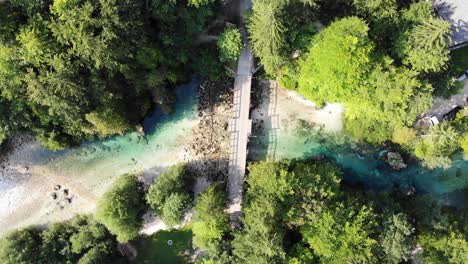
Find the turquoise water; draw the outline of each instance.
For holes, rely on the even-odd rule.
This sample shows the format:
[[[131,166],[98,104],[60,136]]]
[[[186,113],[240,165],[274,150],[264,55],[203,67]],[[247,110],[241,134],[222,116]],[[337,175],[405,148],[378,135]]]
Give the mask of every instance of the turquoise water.
[[[267,157],[277,160],[299,158],[308,158],[318,155],[322,155],[331,160],[335,161],[344,171],[343,179],[350,183],[362,185],[367,189],[378,191],[387,191],[395,189],[408,190],[414,188],[420,193],[430,193],[435,198],[443,203],[459,206],[466,206],[466,188],[468,188],[468,162],[464,160],[461,154],[454,157],[454,161],[451,168],[447,170],[440,169],[432,170],[425,169],[416,161],[410,160],[408,168],[398,171],[394,171],[382,159],[389,147],[364,144],[340,134],[330,134],[314,129],[290,129],[276,131],[275,134],[260,134],[252,140],[249,155],[251,160],[263,159]]]
[[[379,191],[397,189],[408,190],[413,187],[421,193],[429,193],[439,200],[447,204],[462,205],[466,204],[466,191],[462,190],[468,187],[468,163],[460,155],[456,157],[452,167],[447,170],[428,170],[413,161],[408,168],[398,172],[389,168],[382,159],[382,152],[389,150],[383,146],[374,146],[360,143],[341,134],[328,134],[315,129],[302,129],[277,130],[274,134],[254,135],[249,144],[249,160],[258,160],[273,156],[276,160],[298,158],[306,158],[318,155],[323,155],[339,164],[344,170],[344,180],[361,185],[368,189]],[[137,133],[130,133],[104,140],[85,143],[79,148],[53,153],[40,149],[40,155],[32,155],[44,157],[40,165],[50,173],[66,177],[88,188],[98,187],[103,190],[110,183],[109,179],[127,173],[137,173],[150,170],[158,171],[183,160],[182,150],[187,146],[191,129],[197,125],[195,93],[199,81],[195,80],[188,84],[180,86],[176,89],[177,100],[174,113],[164,116],[160,109],[156,109],[144,122],[146,135],[142,136]]]
[[[58,175],[68,178],[72,181],[80,183],[89,189],[97,186],[105,188],[111,178],[128,173],[138,173],[148,170],[158,171],[177,162],[183,161],[183,149],[187,142],[187,135],[198,123],[196,112],[195,92],[200,81],[194,80],[190,83],[176,87],[176,94],[177,98],[174,113],[163,115],[161,109],[157,108],[144,120],[143,124],[146,132],[145,136],[133,132],[103,140],[88,142],[77,148],[55,153],[51,152],[41,154],[46,158],[40,166],[49,174]]]

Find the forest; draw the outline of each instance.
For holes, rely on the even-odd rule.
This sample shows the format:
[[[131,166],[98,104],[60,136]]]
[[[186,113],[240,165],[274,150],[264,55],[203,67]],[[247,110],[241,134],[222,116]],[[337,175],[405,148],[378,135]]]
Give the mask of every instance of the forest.
[[[155,238],[141,233],[144,214],[148,212],[159,217],[168,228],[165,232],[189,229],[187,250],[199,252],[191,263],[205,264],[244,263],[262,264],[279,263],[297,264],[316,263],[332,264],[359,263],[468,263],[468,213],[464,191],[465,208],[445,204],[428,193],[405,190],[397,187],[383,191],[367,189],[360,185],[342,180],[347,171],[327,157],[318,156],[305,159],[249,162],[244,187],[240,227],[232,227],[227,211],[226,178],[214,178],[205,190],[195,196],[193,188],[198,176],[184,163],[167,168],[150,186],[144,186],[137,174],[122,175],[100,198],[94,215],[79,215],[68,221],[14,230],[0,240],[0,259],[4,264],[69,263],[147,263],[154,260],[144,255],[132,260],[123,256],[121,246],[131,244],[144,253],[143,242]],[[78,145],[87,140],[104,138],[140,129],[143,119],[156,104],[167,113],[171,112],[175,98],[173,90],[176,85],[188,81],[194,74],[209,79],[230,78],[225,68],[234,65],[242,49],[242,33],[236,26],[222,27],[215,41],[203,41],[203,36],[216,21],[220,1],[210,0],[10,0],[0,4],[0,143],[21,132],[32,133],[42,145],[51,150],[60,150]],[[333,102],[342,103],[346,109],[344,118],[345,132],[352,137],[371,144],[387,144],[409,155],[429,169],[450,168],[454,155],[468,155],[468,114],[466,109],[439,125],[424,128],[416,125],[422,114],[430,109],[435,97],[447,98],[459,91],[463,85],[456,80],[458,66],[449,51],[451,25],[438,16],[430,1],[400,0],[253,0],[252,10],[246,14],[248,37],[255,56],[263,67],[258,78],[277,80],[282,87],[297,92],[320,106]],[[189,226],[181,227],[189,210],[193,214]],[[148,251],[161,252],[167,249],[152,247]],[[188,258],[182,257],[179,263],[188,263]],[[177,252],[174,257],[179,259],[183,253]]]
[[[242,228],[232,230],[229,224],[229,216],[224,210],[226,201],[224,181],[215,181],[197,197],[191,225],[192,245],[203,252],[197,259],[196,263],[289,263],[407,263],[416,259],[425,263],[455,263],[460,264],[468,262],[468,213],[466,209],[443,206],[429,195],[409,193],[398,189],[386,192],[369,191],[341,181],[342,170],[326,159],[318,158],[275,162],[259,162],[250,164],[243,204]],[[79,216],[67,222],[54,224],[44,230],[34,227],[13,231],[0,241],[0,255],[5,263],[128,263],[117,251],[117,243],[138,243],[143,214],[147,209],[160,216],[170,228],[183,222],[183,216],[193,205],[193,176],[183,163],[169,169],[146,191],[134,175],[123,176],[106,192],[99,202],[96,216]]]
[[[32,132],[41,144],[52,150],[58,150],[77,145],[86,140],[111,136],[137,129],[143,118],[156,103],[169,112],[174,99],[171,91],[175,84],[189,80],[193,73],[215,77],[220,71],[217,53],[209,52],[207,47],[193,45],[195,34],[201,32],[215,16],[213,1],[196,1],[182,2],[158,0],[149,1],[117,0],[100,1],[96,0],[73,1],[69,0],[12,0],[0,4],[0,88],[1,92],[0,133],[0,143],[20,131]]]
[[[429,168],[450,167],[452,155],[462,149],[467,153],[468,120],[466,112],[459,113],[456,120],[428,128],[415,126],[421,114],[429,110],[435,97],[448,97],[461,89],[464,85],[455,79],[462,73],[454,70],[459,66],[453,63],[449,50],[451,28],[449,22],[438,17],[431,3],[427,1],[370,0],[334,1],[268,1],[258,0],[253,2],[253,8],[248,25],[252,48],[264,66],[267,76],[278,79],[283,87],[296,91],[320,105],[336,102],[343,103],[345,107],[345,131],[354,137],[376,144],[387,142],[399,144],[403,150],[411,153]],[[315,21],[321,21],[330,24],[319,32]]]

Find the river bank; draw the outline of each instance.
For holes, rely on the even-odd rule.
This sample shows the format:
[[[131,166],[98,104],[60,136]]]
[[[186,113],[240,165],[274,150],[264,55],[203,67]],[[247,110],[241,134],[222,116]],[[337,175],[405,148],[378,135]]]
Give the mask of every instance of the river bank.
[[[216,159],[227,161],[222,151],[227,149],[228,139],[225,128],[230,116],[230,83],[206,82],[199,88],[199,81],[195,80],[189,84],[180,86],[176,90],[177,100],[174,112],[168,115],[161,115],[158,109],[150,116],[153,127],[147,128],[150,132],[143,136],[135,132],[103,140],[83,143],[80,147],[57,152],[49,151],[43,148],[31,137],[18,137],[1,164],[2,168],[0,176],[0,235],[11,229],[32,225],[42,225],[71,218],[76,214],[93,213],[99,198],[120,175],[131,173],[138,174],[147,187],[161,173],[167,168],[179,162],[187,162],[199,176],[222,175],[224,168]]]
[[[134,172],[148,185],[168,167],[180,162],[187,162],[200,179],[193,192],[198,193],[207,186],[206,179],[225,177],[229,147],[228,122],[232,116],[232,82],[205,83],[198,90],[198,81],[177,88],[177,100],[174,113],[167,115],[155,115],[147,134],[143,136],[135,132],[101,141],[87,142],[78,148],[55,152],[46,150],[30,137],[18,138],[11,151],[0,165],[5,167],[0,172],[0,236],[11,229],[33,225],[42,225],[71,218],[77,214],[92,213],[99,198],[120,175]],[[263,81],[253,91],[259,93],[262,99],[252,108],[253,129],[249,144],[249,160],[305,158],[321,155],[337,163],[344,171],[344,179],[376,191],[398,188],[404,191],[416,188],[419,193],[427,193],[446,204],[464,204],[463,189],[468,186],[468,162],[456,156],[452,167],[447,170],[426,170],[418,164],[412,164],[400,171],[392,171],[379,154],[387,150],[385,146],[367,145],[349,138],[343,134],[343,108],[338,104],[330,104],[319,110],[315,105],[296,94],[276,86],[273,82]],[[146,230],[156,230],[158,222],[148,219]]]
[[[342,179],[349,184],[364,190],[375,192],[397,191],[419,195],[427,195],[437,203],[465,208],[468,204],[468,163],[461,154],[454,155],[452,165],[448,170],[440,169],[431,170],[424,168],[416,159],[408,160],[408,167],[395,172],[387,162],[385,153],[397,151],[387,144],[372,145],[352,138],[343,133],[343,108],[338,104],[329,104],[322,109],[316,109],[314,104],[305,100],[296,94],[275,86],[267,82],[263,82],[252,89],[262,91],[263,96],[261,101],[253,112],[253,118],[254,128],[249,145],[249,160],[253,161],[267,159],[273,160],[292,159],[306,159],[318,156],[331,161],[341,168],[343,172]]]

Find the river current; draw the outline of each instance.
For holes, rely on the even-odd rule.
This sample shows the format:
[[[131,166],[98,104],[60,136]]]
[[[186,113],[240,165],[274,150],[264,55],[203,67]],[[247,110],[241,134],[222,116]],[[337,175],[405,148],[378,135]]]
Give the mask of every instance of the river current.
[[[343,180],[377,191],[399,188],[405,190],[413,188],[420,193],[429,193],[443,203],[465,207],[467,198],[466,190],[468,186],[468,163],[460,154],[455,157],[451,168],[447,170],[440,169],[428,170],[415,161],[410,162],[408,168],[398,171],[393,170],[382,160],[387,147],[364,144],[340,134],[331,134],[314,129],[279,129],[274,136],[263,134],[251,139],[249,146],[249,157],[251,161],[264,159],[268,156],[277,159],[308,158],[318,155],[322,155],[335,162],[343,169]],[[44,158],[43,165],[51,171],[67,177],[78,178],[82,181],[95,181],[99,178],[98,182],[127,173],[138,172],[166,166],[172,162],[183,161],[173,150],[177,145],[180,150],[181,139],[188,137],[191,130],[197,123],[195,94],[198,81],[195,80],[188,84],[179,86],[176,90],[177,100],[174,112],[165,116],[159,108],[144,120],[146,135],[142,136],[135,132],[102,140],[84,143],[81,147],[56,153],[40,150]]]

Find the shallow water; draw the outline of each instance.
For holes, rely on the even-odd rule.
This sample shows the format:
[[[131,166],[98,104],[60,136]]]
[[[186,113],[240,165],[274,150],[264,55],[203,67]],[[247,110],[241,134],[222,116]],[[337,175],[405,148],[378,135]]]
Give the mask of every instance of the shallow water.
[[[98,140],[85,143],[78,148],[50,154],[52,156],[41,165],[49,172],[82,182],[93,182],[94,185],[98,185],[112,177],[128,173],[138,173],[146,170],[165,167],[174,163],[183,161],[184,157],[182,150],[188,134],[198,121],[196,114],[195,94],[199,81],[194,79],[191,83],[177,87],[176,92],[177,99],[174,112],[165,116],[158,107],[143,122],[146,133],[145,137],[135,132],[129,133],[104,140]]]
[[[468,188],[468,161],[464,160],[461,154],[456,156],[451,168],[447,170],[440,169],[432,170],[425,169],[417,161],[412,161],[407,168],[400,171],[394,171],[384,162],[383,157],[388,148],[384,146],[379,146],[364,144],[340,134],[328,134],[317,129],[305,128],[296,128],[286,128],[259,134],[251,142],[251,147],[249,153],[252,160],[264,159],[265,157],[274,158],[275,160],[312,157],[318,155],[322,155],[336,162],[344,171],[343,177],[345,181],[362,185],[367,189],[378,191],[387,191],[397,188],[408,190],[413,187],[420,193],[429,193],[435,198],[443,203],[458,206],[467,206],[466,193],[463,189]]]
[[[330,134],[311,128],[286,127],[265,134],[253,135],[249,144],[249,160],[259,160],[274,156],[275,160],[298,158],[306,158],[318,155],[323,155],[339,164],[345,172],[343,178],[347,181],[363,185],[366,189],[379,190],[389,190],[396,188],[407,190],[413,187],[423,193],[429,193],[442,202],[455,205],[467,205],[463,189],[468,187],[468,162],[458,155],[449,170],[427,170],[414,161],[407,169],[397,172],[389,168],[382,159],[382,152],[389,150],[382,146],[374,146],[360,143],[341,134]],[[176,89],[177,99],[174,113],[163,115],[160,109],[156,109],[144,122],[146,136],[141,136],[137,133],[131,133],[106,139],[85,143],[79,148],[54,153],[40,148],[33,150],[33,157],[39,157],[39,164],[48,173],[62,176],[81,183],[89,188],[98,187],[102,191],[112,182],[108,179],[127,173],[161,169],[184,160],[183,150],[187,144],[191,129],[197,125],[195,93],[199,81],[195,80],[188,84],[180,86]]]

